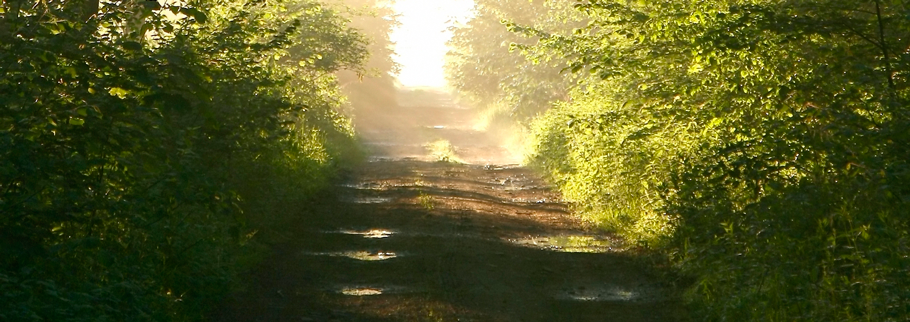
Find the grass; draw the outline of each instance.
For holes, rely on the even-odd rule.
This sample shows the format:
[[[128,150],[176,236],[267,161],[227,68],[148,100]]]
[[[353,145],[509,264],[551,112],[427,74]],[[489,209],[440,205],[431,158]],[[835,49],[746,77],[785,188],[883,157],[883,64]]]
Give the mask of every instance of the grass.
[[[456,154],[454,146],[447,140],[439,139],[426,145],[427,150],[429,151],[431,156],[436,160],[440,162],[445,162],[464,163]]]

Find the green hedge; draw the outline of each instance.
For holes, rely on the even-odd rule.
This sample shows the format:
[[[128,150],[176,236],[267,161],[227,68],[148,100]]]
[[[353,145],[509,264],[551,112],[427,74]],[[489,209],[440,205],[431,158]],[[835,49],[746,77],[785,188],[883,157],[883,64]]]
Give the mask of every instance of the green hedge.
[[[557,105],[534,122],[531,164],[545,171],[586,216],[629,239],[665,255],[675,267],[696,280],[686,295],[695,316],[714,321],[904,321],[910,319],[910,256],[910,170],[910,78],[910,61],[904,51],[910,44],[909,11],[901,2],[835,0],[818,2],[740,1],[669,1],[631,2],[627,1],[584,1],[575,6],[591,18],[591,23],[567,37],[524,26],[510,25],[511,30],[541,39],[531,50],[565,56],[571,69],[591,75],[577,87],[571,99]]]
[[[235,276],[253,257],[250,239],[277,217],[276,203],[305,197],[323,188],[343,154],[355,150],[347,121],[333,111],[343,102],[331,74],[342,67],[357,67],[366,55],[362,37],[346,26],[346,20],[317,1],[190,1],[186,5],[161,7],[149,2],[102,4],[97,13],[75,2],[4,2],[0,16],[0,284],[0,321],[83,321],[198,320],[235,285]]]

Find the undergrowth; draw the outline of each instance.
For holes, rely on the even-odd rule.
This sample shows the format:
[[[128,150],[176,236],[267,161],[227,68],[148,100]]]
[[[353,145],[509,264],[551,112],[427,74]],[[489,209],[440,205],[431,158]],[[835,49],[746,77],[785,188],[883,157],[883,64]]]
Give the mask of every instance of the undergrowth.
[[[431,157],[437,161],[442,162],[465,163],[456,154],[455,147],[447,140],[442,139],[438,139],[426,145],[426,148],[430,154]]]
[[[210,309],[237,285],[236,275],[260,257],[256,239],[269,234],[280,221],[306,212],[287,213],[287,206],[323,190],[340,164],[357,156],[348,122],[334,111],[343,103],[332,73],[341,68],[357,68],[366,55],[361,36],[345,26],[345,19],[316,1],[224,2],[200,0],[162,6],[155,2],[97,6],[97,2],[4,1],[0,13],[0,151],[0,321],[174,321],[201,320]]]
[[[472,34],[491,28],[483,17],[510,12],[488,8],[531,6],[546,8],[546,3],[480,1],[477,10],[489,10],[460,29],[459,58],[448,73],[465,95],[523,97],[548,86],[533,85],[494,90],[470,86],[523,78],[521,69],[529,62],[552,66],[562,59],[565,71],[579,76],[568,98],[561,98],[530,122],[531,140],[529,163],[544,172],[585,217],[664,258],[692,281],[685,298],[694,316],[710,321],[910,321],[910,261],[910,188],[910,119],[906,48],[910,46],[908,8],[900,1],[663,1],[637,2],[633,1],[577,1],[575,8],[588,23],[567,34],[564,28],[577,23],[554,12],[529,22],[520,12],[504,19],[505,28],[526,38],[512,43],[512,52],[525,56],[493,61],[469,59],[483,56],[473,49],[501,47],[501,40]],[[510,65],[498,71],[508,75],[487,76],[475,61]],[[557,26],[538,24],[538,20],[563,23]],[[554,87],[564,84],[562,79],[547,85]]]

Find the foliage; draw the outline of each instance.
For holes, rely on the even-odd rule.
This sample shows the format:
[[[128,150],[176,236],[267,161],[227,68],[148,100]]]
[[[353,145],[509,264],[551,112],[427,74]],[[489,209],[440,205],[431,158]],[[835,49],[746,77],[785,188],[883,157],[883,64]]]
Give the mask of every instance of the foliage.
[[[425,145],[425,147],[429,152],[431,157],[437,161],[442,162],[446,162],[463,163],[463,161],[457,156],[455,147],[447,140],[443,139],[439,139]]]
[[[698,135],[689,132],[693,124],[685,123],[659,124],[662,120],[651,111],[620,103],[623,92],[619,92],[614,82],[604,82],[585,89],[575,89],[573,101],[557,104],[555,108],[535,119],[531,126],[531,147],[528,161],[530,165],[544,171],[561,189],[565,198],[575,202],[577,210],[589,220],[608,230],[616,231],[632,242],[656,248],[666,245],[674,231],[673,218],[664,215],[661,209],[665,203],[657,188],[669,179],[669,174],[682,166],[682,161],[674,158],[680,155],[690,154],[695,144],[691,137]]]
[[[356,68],[365,58],[364,40],[335,12],[312,0],[227,2],[202,0],[162,6],[154,2],[120,2],[116,3],[64,2],[6,1],[0,11],[0,139],[0,320],[104,321],[145,320],[197,320],[234,285],[234,278],[251,254],[250,241],[259,228],[268,227],[277,201],[303,197],[323,187],[352,133],[346,121],[334,111],[342,102],[332,75],[338,68]]]
[[[433,210],[435,206],[434,198],[430,195],[422,191],[418,191],[418,200],[423,208],[426,210]]]
[[[352,116],[356,124],[372,121],[386,112],[389,107],[397,106],[396,87],[395,77],[399,71],[400,67],[392,58],[394,54],[394,44],[390,38],[391,31],[399,25],[396,14],[393,9],[395,1],[359,0],[343,0],[345,4],[350,7],[349,14],[352,26],[365,36],[369,42],[367,46],[370,55],[365,62],[363,70],[345,70],[338,73],[339,81],[343,88],[345,94],[349,97],[350,109],[347,114]]]
[[[560,70],[565,67],[564,62],[549,55],[536,55],[528,58],[514,48],[514,44],[532,45],[538,37],[531,37],[509,32],[502,22],[510,21],[526,25],[565,31],[578,22],[573,20],[578,18],[565,1],[484,0],[475,2],[474,15],[468,22],[454,28],[447,55],[445,69],[448,84],[470,103],[480,108],[492,111],[490,122],[502,119],[512,122],[524,122],[550,107],[550,103],[565,98],[574,78],[571,74],[561,74]]]
[[[593,0],[577,2],[576,8],[587,16],[590,23],[568,35],[521,23],[509,25],[512,31],[540,39],[536,44],[520,46],[529,57],[560,55],[573,72],[588,74],[567,99],[533,122],[534,165],[544,170],[592,218],[633,241],[662,252],[684,272],[697,278],[688,295],[696,315],[711,320],[903,321],[910,318],[909,292],[902,285],[910,284],[908,212],[910,169],[908,87],[910,23],[907,9],[901,2],[883,0],[864,2],[848,0],[804,1],[627,1]]]

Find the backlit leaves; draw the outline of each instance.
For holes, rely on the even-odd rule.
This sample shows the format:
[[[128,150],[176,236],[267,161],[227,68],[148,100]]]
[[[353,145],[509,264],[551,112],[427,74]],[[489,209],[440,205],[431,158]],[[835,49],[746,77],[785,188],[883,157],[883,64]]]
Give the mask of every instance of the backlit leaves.
[[[907,258],[882,254],[906,251],[907,227],[906,187],[896,183],[908,180],[907,117],[907,64],[901,52],[910,42],[906,7],[896,1],[746,1],[654,2],[597,0],[580,2],[574,6],[591,20],[567,36],[536,26],[516,24],[510,30],[541,38],[537,43],[520,47],[529,55],[555,55],[566,59],[565,72],[592,75],[573,90],[572,98],[534,121],[534,164],[547,171],[584,214],[631,239],[666,253],[680,268],[699,279],[689,296],[700,317],[710,320],[904,320],[910,311],[898,298],[909,296],[899,285],[907,283]]]
[[[228,292],[249,251],[250,235],[278,222],[274,207],[287,199],[299,200],[325,186],[337,158],[351,142],[351,131],[336,111],[341,99],[332,73],[342,67],[358,68],[366,54],[361,38],[336,11],[310,0],[226,3],[203,0],[161,7],[154,1],[104,5],[87,20],[67,2],[4,2],[0,14],[0,135],[0,295],[0,320],[99,321],[139,320],[152,321],[200,319],[220,296]],[[301,59],[309,59],[314,63],[299,67]],[[14,3],[16,15],[6,14]]]

